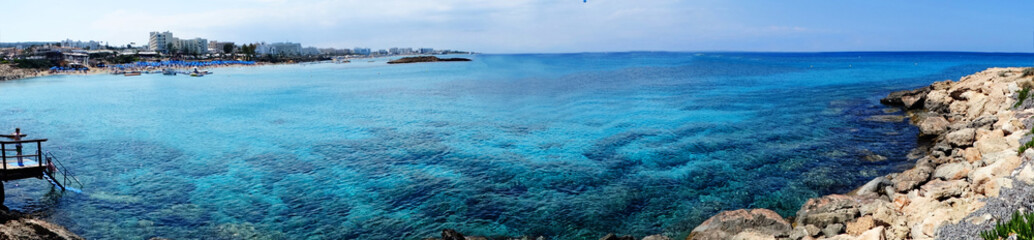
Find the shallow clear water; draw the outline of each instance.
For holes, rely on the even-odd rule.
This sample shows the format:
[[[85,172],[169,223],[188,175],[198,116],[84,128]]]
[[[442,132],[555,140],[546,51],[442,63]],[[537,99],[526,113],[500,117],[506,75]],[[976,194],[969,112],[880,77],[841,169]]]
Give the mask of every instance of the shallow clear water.
[[[479,55],[471,62],[397,65],[359,61],[348,64],[314,64],[215,69],[216,74],[200,78],[161,76],[60,76],[0,82],[0,130],[20,127],[32,137],[50,138],[45,146],[76,172],[86,185],[82,194],[52,192],[44,181],[32,179],[7,182],[7,206],[36,213],[90,239],[138,239],[156,236],[171,238],[408,239],[436,236],[442,228],[455,228],[468,235],[544,235],[560,239],[597,239],[609,232],[638,235],[663,233],[679,237],[717,211],[749,207],[774,209],[785,216],[792,215],[806,198],[853,189],[871,178],[909,166],[905,155],[915,144],[916,129],[906,124],[865,121],[868,116],[885,114],[877,100],[891,91],[917,87],[945,79],[954,79],[994,66],[1024,66],[1034,63],[1034,55],[950,53],[819,53],[797,54],[753,53],[603,53],[552,55]],[[871,153],[889,158],[878,162],[863,161]]]

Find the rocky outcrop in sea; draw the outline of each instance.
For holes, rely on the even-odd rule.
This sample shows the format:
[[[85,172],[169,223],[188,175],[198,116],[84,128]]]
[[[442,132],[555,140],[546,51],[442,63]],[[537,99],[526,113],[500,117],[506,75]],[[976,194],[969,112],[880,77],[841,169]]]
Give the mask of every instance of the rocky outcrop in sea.
[[[0,239],[42,240],[81,240],[83,238],[69,231],[63,227],[55,224],[44,221],[22,213],[6,210],[0,210]]]
[[[0,81],[20,79],[22,78],[33,77],[39,76],[44,73],[38,70],[30,69],[25,69],[15,68],[9,65],[0,64]]]
[[[1021,68],[992,68],[954,81],[946,80],[922,88],[891,93],[881,103],[902,108],[912,123],[920,128],[919,147],[915,152],[921,153],[911,169],[875,178],[852,192],[809,199],[793,217],[785,218],[768,209],[745,209],[721,212],[695,228],[686,239],[931,239],[979,239],[979,232],[988,229],[997,219],[1007,219],[1017,210],[1030,211],[1034,205],[1034,195],[1030,186],[1034,185],[1034,164],[1029,163],[1034,151],[1018,152],[1023,144],[1031,141],[1031,130],[1034,125],[1034,100],[1018,101],[1021,90],[1033,88],[1032,77]]]
[[[433,56],[419,56],[417,57],[406,57],[399,59],[389,61],[388,64],[397,64],[410,63],[431,62],[443,62],[466,61],[471,61],[470,59],[462,58],[440,58]]]

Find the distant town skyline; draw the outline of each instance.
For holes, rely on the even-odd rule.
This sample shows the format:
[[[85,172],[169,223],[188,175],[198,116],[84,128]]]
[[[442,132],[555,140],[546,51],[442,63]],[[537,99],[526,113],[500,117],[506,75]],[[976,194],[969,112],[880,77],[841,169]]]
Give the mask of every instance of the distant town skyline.
[[[491,53],[540,53],[563,52],[641,51],[937,51],[1034,52],[1034,4],[1023,1],[974,2],[966,1],[778,1],[686,1],[678,0],[628,1],[600,0],[587,2],[574,0],[484,1],[461,0],[425,1],[386,0],[374,1],[344,0],[338,1],[234,0],[212,1],[194,0],[178,1],[174,4],[117,0],[91,2],[54,0],[32,1],[0,0],[6,20],[0,23],[0,42],[82,40],[104,41],[112,45],[148,45],[148,32],[170,31],[182,36],[195,36],[214,40],[241,43],[264,42],[294,42],[316,47],[388,49],[394,47],[461,49]]]

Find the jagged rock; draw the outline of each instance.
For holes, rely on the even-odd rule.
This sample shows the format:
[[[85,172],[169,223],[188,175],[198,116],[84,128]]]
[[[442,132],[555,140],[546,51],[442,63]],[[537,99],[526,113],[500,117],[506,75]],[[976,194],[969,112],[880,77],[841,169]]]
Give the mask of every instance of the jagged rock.
[[[441,237],[442,235],[442,240],[465,240],[464,236],[458,232],[452,229],[444,229],[442,232]]]
[[[953,101],[949,106],[949,112],[956,113],[962,113],[967,111],[969,106],[967,101],[963,100],[959,101],[958,99],[957,101]]]
[[[987,96],[981,93],[970,91],[962,94],[968,98],[969,106],[965,115],[973,117],[981,115],[985,110],[985,106],[987,102]]]
[[[999,129],[990,131],[981,129],[977,131],[977,140],[974,145],[980,152],[986,156],[989,153],[998,152],[1006,149],[1008,145],[1004,137],[1004,132]]]
[[[754,209],[749,211],[745,209],[730,211],[724,211],[710,218],[692,230],[687,240],[703,239],[727,239],[740,233],[749,230],[765,235],[778,236],[788,236],[791,229],[790,224],[784,220],[781,216],[773,211],[766,209]]]
[[[965,149],[963,154],[965,159],[968,163],[972,164],[978,161],[982,160],[982,155],[979,150],[974,147],[970,147]]]
[[[777,239],[773,236],[760,233],[753,231],[748,230],[735,235],[729,240],[774,240]]]
[[[881,189],[885,186],[892,184],[886,177],[877,177],[860,187],[855,191],[854,190],[854,195],[861,195],[874,194],[872,193],[878,194]]]
[[[934,136],[943,134],[947,129],[949,123],[944,117],[938,116],[932,116],[926,118],[922,120],[919,126],[921,134],[929,136]]]
[[[858,236],[855,240],[881,240],[885,239],[884,236],[885,235],[884,231],[884,227],[880,226],[869,230],[864,232]]]
[[[17,212],[4,210],[0,210],[0,235],[0,239],[38,240],[59,240],[64,239],[79,240],[84,239],[69,231],[63,227],[47,222],[38,219],[34,219],[27,215]]]
[[[940,81],[932,83],[929,87],[932,90],[947,90],[951,88],[952,87],[954,83],[953,81],[949,79],[949,80]]]
[[[794,240],[799,240],[804,238],[805,237],[811,237],[810,232],[807,231],[805,227],[801,226],[796,226],[790,233],[789,239]]]
[[[939,179],[935,179],[926,184],[921,187],[924,196],[936,199],[943,199],[960,196],[969,189],[969,183],[963,180],[957,180],[943,181]]]
[[[816,237],[822,234],[822,229],[814,225],[810,224],[809,224],[805,226],[805,229],[808,235],[806,236],[815,237]]]
[[[642,240],[670,240],[670,238],[666,236],[662,235],[651,235],[643,238]]]
[[[843,230],[844,226],[843,224],[837,223],[827,225],[822,231],[823,233],[826,237],[833,237],[837,235]]]
[[[922,108],[925,101],[925,98],[931,89],[931,87],[925,87],[920,89],[910,90],[897,91],[891,93],[880,101],[882,104],[896,106],[902,106],[908,109],[915,109]]]
[[[969,163],[965,162],[955,162],[951,163],[943,164],[937,167],[933,173],[932,177],[944,180],[954,180],[961,179],[967,177],[972,169]]]
[[[908,109],[918,109],[923,108],[923,104],[925,103],[926,96],[924,95],[908,95],[906,96],[902,96],[901,99],[905,108]]]
[[[971,123],[967,126],[970,128],[990,130],[993,124],[998,121],[998,117],[993,115],[984,115],[986,116],[981,116],[977,118],[970,122]]]
[[[900,192],[905,192],[912,189],[928,180],[930,175],[933,170],[932,168],[925,166],[917,166],[917,167],[907,170],[896,176],[892,181],[896,190]]]
[[[866,231],[867,231],[875,226],[875,221],[871,215],[866,215],[846,224],[845,232],[850,235],[857,236],[861,234]]]
[[[949,109],[949,106],[953,100],[945,90],[933,90],[928,93],[925,100],[924,106],[928,111],[937,112],[942,112],[947,113]]]
[[[809,199],[797,213],[796,225],[800,226],[809,224],[813,224],[819,227],[825,227],[831,224],[842,223],[852,220],[857,217],[859,212],[858,203],[854,198],[843,195],[828,195],[823,197]]]
[[[966,128],[964,129],[949,133],[946,136],[946,140],[954,146],[958,147],[962,147],[971,145],[975,139],[976,130],[972,128]]]
[[[1016,177],[1017,180],[1022,181],[1030,185],[1034,184],[1034,166],[1033,166],[1029,164],[1023,168],[1018,173]]]

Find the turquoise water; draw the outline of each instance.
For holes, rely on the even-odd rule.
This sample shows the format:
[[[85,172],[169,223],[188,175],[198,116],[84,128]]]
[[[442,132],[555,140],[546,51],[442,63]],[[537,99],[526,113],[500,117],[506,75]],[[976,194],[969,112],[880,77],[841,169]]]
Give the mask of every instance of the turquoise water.
[[[917,87],[945,79],[954,79],[994,66],[1026,66],[1034,63],[1034,55],[949,53],[601,53],[541,55],[477,55],[472,62],[394,65],[361,61],[347,64],[309,64],[215,69],[216,74],[200,78],[149,75],[128,77],[110,75],[46,77],[0,83],[0,130],[20,127],[32,137],[50,138],[45,147],[78,173],[85,186],[82,194],[52,192],[44,181],[32,179],[7,182],[7,206],[52,220],[89,239],[139,239],[157,236],[175,239],[414,239],[436,236],[442,228],[454,228],[468,235],[543,235],[558,239],[597,239],[609,232],[641,236],[660,233],[679,237],[717,211],[749,207],[774,209],[785,216],[792,215],[807,198],[854,189],[871,178],[908,167],[905,155],[915,144],[916,129],[906,124],[865,121],[868,116],[885,114],[877,100],[891,91]],[[870,153],[888,157],[884,162],[863,161]]]

